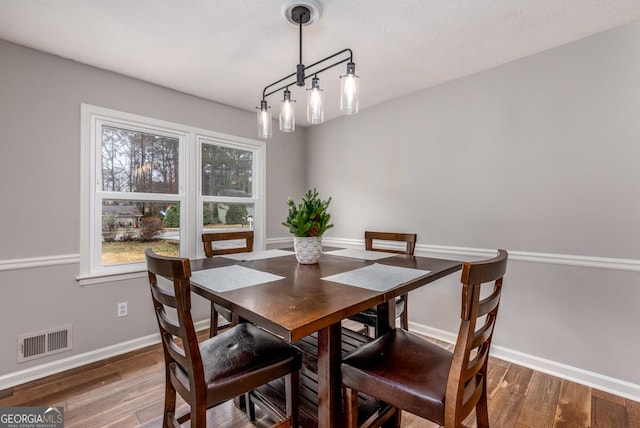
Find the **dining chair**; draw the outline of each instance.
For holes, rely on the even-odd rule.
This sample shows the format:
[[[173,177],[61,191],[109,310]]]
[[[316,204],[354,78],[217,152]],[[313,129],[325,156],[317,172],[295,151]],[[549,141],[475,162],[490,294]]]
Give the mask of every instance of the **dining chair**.
[[[258,404],[272,419],[279,421],[275,426],[298,426],[298,397],[299,371],[301,367],[301,354],[300,350],[281,339],[249,323],[239,324],[213,337],[198,343],[191,313],[190,259],[157,255],[150,248],[145,251],[148,274],[152,297],[163,346],[166,376],[163,427],[177,427],[189,420],[191,428],[204,428],[206,424],[206,410],[240,395],[244,395],[250,420],[255,417],[254,405]],[[286,411],[282,412],[252,390],[279,378],[284,378],[286,402]],[[178,417],[176,412],[176,392],[189,404],[190,411]],[[171,281],[174,287],[159,283],[158,276]]]
[[[365,249],[369,251],[378,251],[399,254],[413,255],[414,254],[417,237],[416,233],[401,233],[383,232],[365,231],[364,235],[365,239]],[[377,323],[377,312],[376,308],[370,308],[348,318],[365,325],[370,336],[375,337],[375,330]],[[396,298],[396,317],[401,318],[401,327],[408,331],[408,295],[406,294]],[[379,246],[379,241],[392,241],[405,243],[405,249],[401,250],[382,247]]]
[[[351,353],[344,359],[341,367],[347,428],[357,427],[358,392],[364,393],[389,405],[363,426],[372,427],[385,423],[400,426],[400,411],[404,410],[448,428],[461,427],[464,420],[476,408],[477,427],[489,427],[487,401],[487,366],[490,347],[500,300],[503,278],[506,271],[508,254],[505,250],[498,250],[498,256],[484,261],[464,263],[461,276],[462,290],[461,321],[455,349],[451,352],[403,329],[394,329]],[[481,297],[482,284],[493,284],[493,289]]]
[[[234,254],[253,251],[254,233],[251,229],[246,231],[234,231],[224,232],[202,233],[202,239],[206,257],[212,257],[218,255]],[[238,324],[239,320],[237,316],[230,310],[216,303],[211,302],[210,325],[210,337],[215,336],[218,332],[218,314],[234,325]]]

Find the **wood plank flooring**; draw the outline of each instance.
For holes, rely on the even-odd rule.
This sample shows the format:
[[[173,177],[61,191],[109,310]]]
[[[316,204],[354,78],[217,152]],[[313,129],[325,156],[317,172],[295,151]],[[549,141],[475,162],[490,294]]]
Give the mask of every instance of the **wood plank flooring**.
[[[65,428],[107,427],[128,428],[140,427],[151,428],[160,427],[164,392],[163,356],[161,346],[156,345],[35,381],[0,392],[0,407],[19,406],[65,406]],[[492,427],[541,428],[553,427],[640,428],[640,403],[616,396],[497,359],[491,358],[489,365],[489,413]],[[244,413],[228,402],[209,411],[209,427],[253,428],[270,426],[271,421],[257,409],[257,421],[250,424]],[[438,426],[408,413],[402,413],[402,428],[428,428]],[[465,426],[472,428],[477,427],[472,417],[465,420]]]

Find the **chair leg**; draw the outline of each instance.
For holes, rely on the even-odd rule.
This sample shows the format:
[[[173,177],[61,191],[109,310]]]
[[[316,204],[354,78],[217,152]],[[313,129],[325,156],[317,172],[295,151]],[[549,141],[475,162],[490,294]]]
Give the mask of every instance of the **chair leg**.
[[[284,379],[285,383],[286,409],[286,416],[290,419],[292,427],[298,427],[299,421],[299,416],[298,412],[299,404],[299,373],[297,370],[286,375]]]
[[[244,398],[245,396],[245,400],[246,412],[248,418],[251,422],[255,421],[255,405],[252,399],[251,398],[250,393],[245,393]]]
[[[409,331],[408,318],[408,294],[406,294],[402,297],[404,297],[404,308],[403,312],[401,316],[401,327],[405,330]]]
[[[478,402],[476,405],[476,414],[477,424],[478,428],[489,428],[488,402],[487,397],[487,393],[486,378],[487,377],[483,376],[483,381],[482,392]]]
[[[206,396],[196,393],[195,397],[189,398],[194,402],[187,402],[190,407],[190,412],[178,419],[176,425],[171,425],[171,428],[175,428],[175,426],[179,426],[188,420],[190,421],[189,426],[192,428],[206,428],[207,423],[206,416],[207,407]]]
[[[175,419],[176,401],[176,391],[171,383],[170,379],[169,366],[164,367],[166,371],[165,390],[164,410],[163,417],[163,428],[168,428],[174,426],[173,420]]]
[[[382,428],[400,428],[401,426],[401,418],[402,412],[400,409],[396,408],[395,412],[389,417],[389,419],[382,424]]]
[[[345,428],[358,428],[358,391],[352,389],[347,387],[343,387],[343,402],[345,417]]]
[[[376,338],[377,337],[376,333],[376,329],[374,326],[366,325],[365,324],[366,334],[366,335],[372,338]]]
[[[210,314],[210,328],[209,337],[213,337],[217,335],[218,327],[218,314],[217,310],[216,310],[213,302],[211,303]]]
[[[190,428],[206,428],[206,404],[202,403],[201,405],[195,403],[191,408]]]

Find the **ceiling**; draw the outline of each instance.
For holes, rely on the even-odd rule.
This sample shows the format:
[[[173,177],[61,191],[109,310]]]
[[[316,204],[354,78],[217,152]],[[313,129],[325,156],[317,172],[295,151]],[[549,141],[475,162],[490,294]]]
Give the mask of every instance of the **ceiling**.
[[[286,21],[282,13],[283,0],[0,0],[0,38],[12,42],[248,111],[255,111],[265,86],[293,72],[298,61],[298,28]],[[640,19],[640,0],[320,0],[322,11],[319,21],[303,29],[303,63],[308,65],[345,48],[353,49],[356,73],[361,77],[360,109],[366,108]],[[326,120],[339,116],[339,76],[345,73],[346,66],[340,65],[320,75],[320,84],[325,90]],[[306,96],[301,88],[292,88],[292,99],[297,99],[297,122],[304,127]],[[274,94],[268,98],[276,116],[281,95]]]

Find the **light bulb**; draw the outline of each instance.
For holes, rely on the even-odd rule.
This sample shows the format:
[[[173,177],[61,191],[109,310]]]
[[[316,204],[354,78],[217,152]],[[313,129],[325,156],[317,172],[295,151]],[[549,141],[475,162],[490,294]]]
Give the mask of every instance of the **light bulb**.
[[[319,86],[319,79],[315,76],[312,80],[312,88],[307,90],[307,120],[313,124],[319,124],[324,122],[324,91]]]

